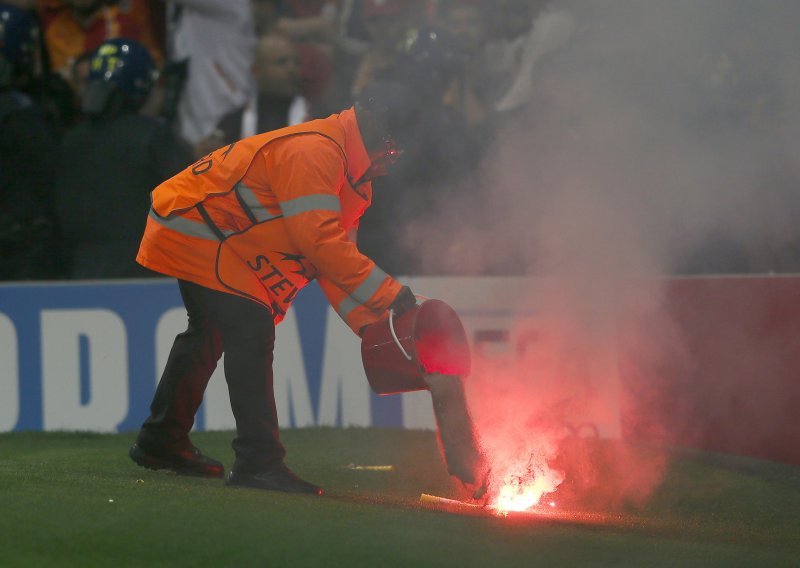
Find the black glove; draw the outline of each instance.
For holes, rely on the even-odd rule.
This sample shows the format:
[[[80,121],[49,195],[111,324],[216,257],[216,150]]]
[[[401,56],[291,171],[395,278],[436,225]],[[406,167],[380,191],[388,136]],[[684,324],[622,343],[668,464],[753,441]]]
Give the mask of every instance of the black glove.
[[[408,286],[403,286],[389,307],[389,309],[394,311],[394,316],[399,316],[410,309],[416,306],[416,297]]]

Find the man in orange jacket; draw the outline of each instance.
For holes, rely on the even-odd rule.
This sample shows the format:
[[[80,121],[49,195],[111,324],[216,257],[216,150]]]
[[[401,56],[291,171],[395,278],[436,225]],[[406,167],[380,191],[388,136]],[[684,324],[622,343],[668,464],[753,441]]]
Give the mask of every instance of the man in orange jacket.
[[[145,468],[170,470],[187,475],[223,477],[223,464],[204,455],[187,438],[209,379],[222,353],[237,434],[232,444],[236,458],[225,484],[321,495],[322,489],[297,477],[284,463],[285,451],[279,439],[272,370],[275,330],[301,287],[315,278],[338,313],[356,333],[382,318],[389,308],[400,314],[416,304],[415,296],[359,252],[354,240],[360,218],[372,200],[371,179],[385,173],[400,153],[394,138],[416,115],[414,95],[399,84],[376,84],[352,108],[330,117],[250,137],[212,152],[156,188],[152,194],[152,206],[136,261],[150,269],[177,278],[188,316],[188,330],[177,336],[151,405],[151,411],[130,451],[130,457]]]

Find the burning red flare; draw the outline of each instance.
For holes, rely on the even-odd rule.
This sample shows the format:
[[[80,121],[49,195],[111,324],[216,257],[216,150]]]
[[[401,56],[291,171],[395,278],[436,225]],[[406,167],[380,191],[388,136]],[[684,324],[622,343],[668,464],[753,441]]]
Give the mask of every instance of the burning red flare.
[[[542,495],[551,491],[551,488],[543,489],[540,484],[535,481],[533,483],[521,485],[516,483],[510,483],[503,486],[493,501],[490,506],[499,512],[519,512],[528,510],[539,504]]]
[[[531,454],[524,465],[515,464],[510,467],[506,466],[505,471],[497,484],[498,489],[491,493],[488,503],[488,507],[502,514],[526,511],[531,509],[539,504],[543,496],[554,492],[564,479],[563,473],[551,468],[544,460],[538,459],[535,454]],[[555,502],[549,501],[549,506],[554,508]],[[495,461],[495,468],[499,465]]]

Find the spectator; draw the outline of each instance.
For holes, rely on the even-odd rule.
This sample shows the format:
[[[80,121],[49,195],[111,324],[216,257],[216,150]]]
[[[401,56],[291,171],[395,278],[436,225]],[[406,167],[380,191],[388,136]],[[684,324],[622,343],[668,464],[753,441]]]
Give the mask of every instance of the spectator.
[[[300,95],[300,69],[297,51],[293,44],[284,36],[277,33],[271,33],[259,39],[256,50],[255,65],[255,74],[256,92],[247,105],[225,116],[218,127],[224,134],[225,143],[231,143],[246,137],[306,121],[309,117],[306,99]]]
[[[335,0],[283,0],[282,15],[275,24],[276,29],[291,39],[297,48],[301,72],[301,92],[314,106],[324,106],[334,77],[334,58],[336,27],[339,10],[339,2]]]
[[[35,0],[15,0],[4,4],[25,10],[33,25],[33,33],[36,40],[30,71],[23,76],[17,77],[15,87],[30,97],[44,114],[51,127],[58,137],[62,135],[65,128],[72,124],[76,115],[73,95],[68,82],[61,75],[51,72],[46,50],[43,42]]]
[[[368,36],[361,13],[362,0],[340,0],[337,5],[335,20],[335,31],[333,39],[332,62],[334,71],[330,83],[327,87],[324,99],[320,101],[316,101],[314,106],[317,116],[324,116],[350,104],[352,100],[351,89],[358,68],[362,59],[368,51]]]
[[[366,51],[366,35],[359,40],[350,36],[350,22],[360,6],[362,0],[253,0],[257,32],[261,36],[269,30],[285,34],[295,45],[299,56],[302,94],[310,103],[312,115],[318,117],[334,113],[351,102],[350,89],[358,62]]]
[[[51,72],[46,49],[41,37],[39,20],[35,0],[14,0],[5,4],[25,11],[33,25],[33,33],[36,39],[34,52],[32,56],[32,63],[28,72],[16,78],[15,87],[30,97],[43,112],[55,133],[60,137],[65,128],[71,125],[76,115],[73,94],[68,83],[61,75]]]
[[[78,108],[80,108],[83,97],[89,77],[91,65],[91,61],[94,55],[93,51],[82,53],[74,60],[70,76],[70,83]]]
[[[499,36],[495,42],[487,48],[487,54],[498,63],[498,68],[505,71],[506,80],[496,80],[493,84],[504,85],[503,89],[498,95],[495,107],[497,111],[504,112],[514,111],[528,104],[534,95],[534,82],[535,70],[540,67],[543,59],[563,48],[571,39],[575,32],[576,24],[573,16],[568,12],[549,8],[550,0],[504,0],[498,7],[498,12],[502,25],[498,28]]]
[[[351,95],[356,99],[366,86],[372,83],[381,75],[386,73],[392,67],[397,51],[398,45],[409,30],[416,28],[426,20],[427,6],[425,0],[364,0],[362,8],[362,16],[369,35],[369,49],[358,67],[351,89]]]
[[[46,66],[37,66],[38,72],[21,88],[37,103],[44,112],[54,131],[60,139],[68,128],[74,124],[79,115],[74,92],[69,82],[59,74],[47,70]]]
[[[104,40],[117,37],[126,37],[135,39],[147,46],[152,57],[159,63],[164,58],[154,39],[150,24],[150,15],[146,0],[127,0],[123,2],[115,0],[38,0],[45,42],[49,56],[51,69],[69,81],[74,60],[82,54],[97,48]]]
[[[188,60],[188,73],[178,108],[179,130],[184,139],[194,147],[195,154],[199,157],[223,144],[221,136],[215,129],[222,117],[246,104],[253,92],[253,75],[252,71],[255,37],[250,0],[166,0],[168,4],[168,57],[173,62]]]
[[[424,116],[415,135],[420,139],[414,148],[419,152],[418,159],[408,159],[405,164],[416,164],[407,173],[411,176],[406,182],[416,186],[451,181],[465,173],[477,160],[475,149],[467,149],[474,136],[472,132],[480,133],[473,126],[468,107],[461,104],[461,94],[466,90],[471,71],[470,53],[464,50],[462,41],[455,35],[440,27],[423,26],[410,31],[402,42],[391,67],[385,71],[385,77],[415,85],[424,103],[422,112]],[[402,179],[402,175],[398,174],[395,179]]]
[[[462,84],[470,62],[457,38],[442,28],[423,26],[408,32],[394,56],[392,65],[381,71],[377,80],[393,80],[414,86],[422,101],[421,118],[413,132],[414,145],[409,145],[407,158],[397,164],[394,175],[377,181],[375,188],[386,196],[374,205],[362,221],[361,234],[365,236],[365,253],[383,259],[388,269],[399,274],[418,274],[422,269],[420,256],[408,244],[412,225],[431,211],[440,199],[451,199],[468,204],[470,187],[464,180],[471,180],[474,169],[479,162],[486,139],[484,131],[467,123],[462,107],[451,104],[448,95],[455,85]]]
[[[454,77],[445,94],[446,104],[451,107],[472,127],[488,119],[489,109],[484,91],[488,83],[485,76],[487,63],[482,56],[485,48],[489,30],[486,24],[489,14],[487,5],[481,0],[464,1],[444,0],[440,5],[438,24],[450,33],[457,43],[455,47],[466,62],[462,71]]]
[[[27,83],[35,71],[35,23],[27,12],[8,4],[0,4],[0,259],[0,280],[15,280],[50,278],[58,275],[58,266],[55,260],[55,226],[52,208],[54,167],[57,148],[56,137],[43,111],[18,85]]]
[[[138,239],[149,204],[148,195],[153,186],[170,177],[191,160],[191,153],[163,120],[138,113],[152,89],[156,68],[145,47],[134,40],[118,38],[102,43],[93,57],[82,107],[88,117],[67,134],[63,143],[57,177],[59,214],[67,247],[70,277],[83,279],[136,277],[148,274],[135,263]]]

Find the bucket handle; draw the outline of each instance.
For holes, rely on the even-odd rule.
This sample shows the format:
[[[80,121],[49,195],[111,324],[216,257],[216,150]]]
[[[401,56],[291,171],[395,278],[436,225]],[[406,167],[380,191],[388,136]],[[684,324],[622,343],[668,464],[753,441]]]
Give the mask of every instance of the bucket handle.
[[[408,361],[412,361],[412,356],[405,350],[398,338],[395,331],[393,324],[393,320],[394,310],[390,309],[389,312],[389,329],[391,333],[392,337],[395,342],[397,346]]]

